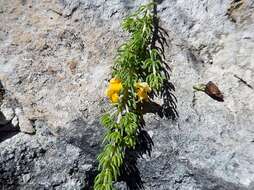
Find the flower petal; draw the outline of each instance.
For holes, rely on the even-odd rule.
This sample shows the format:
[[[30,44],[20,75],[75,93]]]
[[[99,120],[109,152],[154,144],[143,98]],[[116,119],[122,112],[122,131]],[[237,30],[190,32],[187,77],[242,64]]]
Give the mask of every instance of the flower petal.
[[[113,103],[117,103],[119,99],[119,95],[116,93],[114,93],[110,98],[112,102]]]
[[[120,83],[113,83],[115,84],[110,84],[109,86],[110,90],[115,91],[113,92],[117,92],[121,91],[122,87],[122,84]]]
[[[118,79],[114,77],[114,79],[113,77],[110,81],[110,84],[119,83],[120,83],[122,82]]]
[[[141,99],[141,103],[144,99],[146,102],[149,98],[148,93],[152,92],[151,91],[151,89],[148,84],[149,83],[143,82],[137,82],[135,86],[137,89],[136,93],[139,99],[140,101]]]

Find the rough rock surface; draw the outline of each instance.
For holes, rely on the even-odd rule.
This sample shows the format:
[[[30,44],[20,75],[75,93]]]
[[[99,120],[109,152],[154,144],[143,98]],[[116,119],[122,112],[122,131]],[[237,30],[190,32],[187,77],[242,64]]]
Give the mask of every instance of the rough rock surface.
[[[45,0],[41,1],[31,0],[0,0],[0,80],[3,85],[0,89],[0,131],[11,123],[11,129],[19,127],[22,132],[8,139],[1,137],[0,150],[0,189],[89,189],[96,170],[96,156],[99,152],[103,129],[98,123],[98,117],[108,104],[104,96],[104,90],[110,75],[110,69],[117,47],[129,36],[120,29],[121,19],[145,1],[119,0]],[[197,0],[159,0],[158,14],[161,18],[160,24],[169,34],[167,40],[169,45],[166,49],[166,57],[172,70],[171,81],[175,85],[179,118],[174,122],[151,115],[146,118],[147,124],[146,128],[154,143],[152,154],[139,160],[138,165],[146,190],[167,190],[171,189],[186,190],[210,190],[214,189],[223,190],[254,189],[254,92],[254,2],[250,0],[229,0],[219,1]],[[225,102],[218,102],[203,93],[193,93],[192,85],[209,81],[216,83],[224,94]],[[126,189],[125,183],[118,183],[119,189]],[[24,133],[35,133],[31,135]]]

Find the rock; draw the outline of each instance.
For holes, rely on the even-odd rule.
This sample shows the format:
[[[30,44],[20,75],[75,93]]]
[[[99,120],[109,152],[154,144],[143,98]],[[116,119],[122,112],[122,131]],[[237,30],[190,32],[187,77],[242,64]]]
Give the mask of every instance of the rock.
[[[27,119],[25,115],[22,114],[18,116],[19,118],[19,126],[23,126],[21,127],[20,128],[21,132],[27,133],[29,134],[33,134],[35,133],[35,129],[34,129],[32,124],[30,120]]]
[[[86,142],[90,140],[85,135],[90,136],[96,133],[95,131],[97,128],[95,123],[94,126],[85,126],[74,128],[62,133],[63,137],[54,137],[50,132],[43,122],[36,121],[36,127],[37,134],[33,136],[21,133],[17,134],[14,138],[8,139],[0,144],[0,186],[4,189],[13,189],[17,187],[17,185],[21,186],[26,189],[43,187],[48,188],[54,187],[60,189],[85,189],[89,188],[87,183],[95,164],[94,153],[98,151],[98,147],[89,147]],[[79,138],[75,138],[75,141],[72,140],[73,136],[78,135],[73,132],[77,132],[79,129],[80,134],[84,135]]]
[[[69,60],[71,61],[67,62],[67,66],[68,65],[70,70],[72,74],[74,74],[78,64],[78,62],[74,60]]]
[[[104,130],[98,123],[99,117],[108,106],[104,93],[110,75],[112,63],[116,54],[117,48],[129,36],[120,29],[121,20],[146,0],[133,1],[71,0],[49,1],[13,1],[1,1],[0,16],[0,79],[4,85],[4,91],[0,84],[0,102],[9,96],[12,101],[11,106],[14,110],[13,125],[19,121],[20,130],[35,135],[31,136],[23,133],[18,133],[10,138],[0,139],[0,188],[5,189],[91,189],[93,179],[96,174],[96,156],[101,150],[100,144]],[[226,190],[243,189],[254,189],[253,145],[254,107],[253,79],[254,66],[253,62],[254,36],[253,1],[249,0],[244,1],[224,0],[226,1],[178,0],[169,1],[162,0],[158,2],[158,16],[160,16],[160,24],[168,33],[167,40],[169,47],[165,47],[165,55],[171,69],[171,81],[175,88],[179,118],[175,121],[163,119],[152,115],[146,117],[146,129],[154,144],[150,155],[136,161],[141,175],[127,178],[127,180],[142,179],[144,189],[166,190],[171,189],[187,190],[196,189],[204,190],[221,189]],[[217,84],[224,95],[224,102],[217,102],[203,93],[193,94],[192,85],[212,81]],[[119,182],[118,189],[126,189],[125,182]],[[7,112],[11,119],[12,114]]]
[[[2,92],[4,92],[4,93],[1,100],[0,105],[0,131],[1,133],[0,138],[0,142],[4,139],[11,136],[19,131],[18,124],[15,120],[16,120],[17,120],[17,117],[16,116],[13,108],[9,101],[6,98],[5,100],[6,95],[5,94],[5,90],[3,86],[2,87]],[[14,121],[13,119],[15,118],[16,118]],[[12,124],[14,123],[15,125]]]
[[[18,118],[17,116],[13,116],[15,117],[11,120],[13,121],[11,122],[14,127],[18,127],[19,123]]]
[[[22,132],[26,133],[31,134],[35,133],[35,129],[33,127],[31,122],[27,116],[26,118],[26,116],[22,110],[18,107],[15,110],[15,112],[18,118],[18,122],[21,132]],[[15,120],[14,123],[16,122]]]
[[[4,126],[1,128],[8,131],[19,131],[19,130],[25,133],[33,134],[35,131],[33,127],[31,122],[27,116],[25,116],[24,111],[19,106],[15,100],[9,99],[11,97],[7,97],[9,98],[4,99],[2,104],[0,108],[0,125]]]
[[[14,118],[15,114],[13,109],[11,107],[7,107],[9,106],[3,104],[0,109],[4,116],[5,116],[5,120],[10,121]]]

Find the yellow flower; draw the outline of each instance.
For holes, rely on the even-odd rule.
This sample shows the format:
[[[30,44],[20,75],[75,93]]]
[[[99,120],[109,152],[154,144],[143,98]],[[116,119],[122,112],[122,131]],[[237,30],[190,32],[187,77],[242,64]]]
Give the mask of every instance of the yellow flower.
[[[117,103],[119,100],[119,94],[122,88],[122,85],[120,80],[115,78],[112,78],[109,83],[109,85],[107,89],[106,90],[106,95],[108,96],[112,103]]]
[[[148,93],[152,92],[151,91],[151,88],[149,86],[146,82],[137,82],[135,86],[137,91],[136,92],[136,93],[138,97],[141,102],[144,100],[144,101],[148,101],[149,98]]]

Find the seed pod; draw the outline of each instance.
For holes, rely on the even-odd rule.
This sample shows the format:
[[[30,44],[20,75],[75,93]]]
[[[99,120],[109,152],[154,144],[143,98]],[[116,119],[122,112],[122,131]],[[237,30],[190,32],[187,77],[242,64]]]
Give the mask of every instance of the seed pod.
[[[222,102],[224,101],[224,97],[223,95],[217,86],[211,81],[210,81],[206,84],[205,89],[205,93],[211,97],[212,98],[218,101]]]

